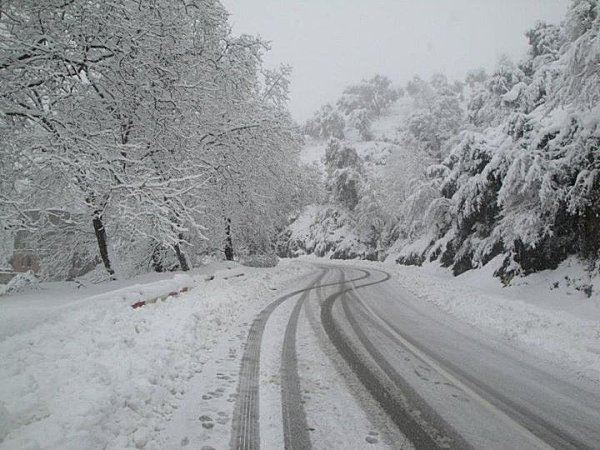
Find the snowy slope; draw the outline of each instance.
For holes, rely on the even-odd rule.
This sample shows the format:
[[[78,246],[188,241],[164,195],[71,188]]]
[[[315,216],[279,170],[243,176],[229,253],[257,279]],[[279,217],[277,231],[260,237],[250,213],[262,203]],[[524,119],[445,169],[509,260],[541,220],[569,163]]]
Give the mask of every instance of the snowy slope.
[[[402,141],[402,131],[411,112],[412,99],[405,95],[396,100],[369,122],[369,137],[365,138],[353,128],[351,115],[346,116],[346,124],[341,145],[355,150],[364,171],[362,179],[364,184],[359,195],[364,198],[366,191],[373,191],[373,202],[380,204],[375,207],[385,209],[389,215],[397,210],[405,197],[402,193],[407,193],[416,180],[420,178],[429,162]],[[336,259],[358,258],[363,259],[379,258],[381,248],[374,247],[370,236],[362,230],[359,223],[361,211],[351,211],[332,201],[319,205],[309,205],[290,226],[280,241],[280,255],[285,256],[294,256],[314,253],[318,255]],[[306,164],[316,164],[326,177],[325,155],[329,140],[324,138],[317,138],[306,135],[301,158]]]
[[[404,95],[393,103],[379,116],[373,119],[369,128],[372,135],[371,139],[365,140],[347,125],[344,140],[350,145],[355,146],[360,156],[367,162],[376,165],[385,166],[387,158],[394,153],[407,155],[411,152],[400,144],[402,135],[401,130],[411,112],[411,99]],[[328,139],[320,139],[306,135],[301,154],[301,159],[305,164],[322,163]]]

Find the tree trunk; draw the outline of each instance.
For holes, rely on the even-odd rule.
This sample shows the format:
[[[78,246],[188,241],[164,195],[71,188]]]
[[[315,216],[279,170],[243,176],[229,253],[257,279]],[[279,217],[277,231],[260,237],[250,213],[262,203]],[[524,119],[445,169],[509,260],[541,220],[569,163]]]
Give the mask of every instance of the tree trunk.
[[[181,270],[184,271],[189,271],[189,267],[186,256],[185,255],[181,249],[180,245],[178,242],[174,247],[180,266]],[[180,233],[178,237],[180,241],[183,241],[183,235]]]
[[[157,272],[164,272],[165,270],[163,264],[161,260],[161,253],[160,255],[161,245],[157,244],[153,246],[151,257],[151,265],[154,271]]]
[[[231,234],[231,219],[227,217],[226,221],[226,225],[225,229],[226,235],[224,252],[225,254],[226,260],[231,261],[233,261],[233,256],[234,256],[232,239]]]
[[[98,245],[100,256],[105,267],[112,280],[116,279],[114,272],[111,265],[108,252],[106,231],[99,211],[95,211],[93,218],[93,225]]]
[[[600,256],[600,216],[594,212],[593,207],[587,207],[579,218],[579,252],[582,257],[590,261],[594,260]]]

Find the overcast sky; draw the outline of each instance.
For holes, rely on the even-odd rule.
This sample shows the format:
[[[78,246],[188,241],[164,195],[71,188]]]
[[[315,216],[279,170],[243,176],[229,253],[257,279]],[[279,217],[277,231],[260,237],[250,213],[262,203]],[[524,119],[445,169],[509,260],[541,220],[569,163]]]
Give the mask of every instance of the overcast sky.
[[[526,50],[527,44],[523,32],[538,20],[556,23],[562,20],[569,0],[220,0],[231,14],[230,22],[236,34],[247,33],[260,36],[271,42],[272,48],[265,60],[267,66],[273,67],[283,63],[292,64],[293,70],[290,108],[295,120],[304,121],[321,105],[335,100],[346,86],[378,73],[403,84],[415,74],[427,77],[436,72],[443,72],[450,78],[462,78],[468,70],[478,67],[492,69],[499,56],[505,53],[517,60]]]

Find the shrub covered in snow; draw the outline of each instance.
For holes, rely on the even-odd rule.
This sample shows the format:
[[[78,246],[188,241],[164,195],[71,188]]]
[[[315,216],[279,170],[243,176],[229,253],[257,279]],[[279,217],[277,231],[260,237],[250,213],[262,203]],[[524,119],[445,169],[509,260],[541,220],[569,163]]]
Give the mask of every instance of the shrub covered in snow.
[[[21,292],[27,290],[32,290],[39,289],[39,281],[37,277],[30,271],[26,272],[17,274],[7,285],[5,291],[6,294]]]
[[[239,260],[240,264],[250,267],[257,267],[262,268],[275,267],[279,262],[279,258],[274,254],[260,254],[256,255],[252,255],[240,256]]]

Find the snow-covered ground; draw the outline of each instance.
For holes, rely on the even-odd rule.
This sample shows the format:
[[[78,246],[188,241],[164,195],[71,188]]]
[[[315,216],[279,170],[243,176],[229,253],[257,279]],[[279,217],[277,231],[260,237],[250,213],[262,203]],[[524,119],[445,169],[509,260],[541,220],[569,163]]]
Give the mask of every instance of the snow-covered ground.
[[[191,380],[198,384],[205,362],[214,356],[213,350],[242,327],[278,293],[277,289],[293,278],[311,270],[310,266],[293,261],[284,261],[274,269],[258,269],[229,264],[211,264],[188,274],[151,274],[131,280],[80,288],[66,283],[43,285],[40,290],[0,297],[0,449],[89,449],[164,448],[164,429],[188,391],[192,389]],[[157,300],[135,310],[130,306],[138,301]],[[165,299],[169,293],[180,292],[184,287],[190,290]]]
[[[256,314],[272,300],[295,287],[292,280],[313,270],[309,262],[324,262],[311,256],[294,260],[284,260],[274,269],[259,269],[224,263],[211,264],[188,274],[150,274],[133,279],[80,288],[68,283],[45,284],[38,290],[0,297],[0,449],[122,449],[131,448],[164,449],[196,448],[199,444],[220,448],[228,444],[241,350],[248,328]],[[515,281],[507,289],[491,276],[494,264],[456,277],[434,264],[415,267],[355,261],[333,261],[332,263],[383,269],[420,298],[437,306],[448,314],[538,356],[561,365],[588,380],[600,381],[600,296],[596,290],[589,299],[579,288],[582,266],[572,259],[553,272],[543,272]],[[138,301],[159,299],[136,310],[130,306]]]

